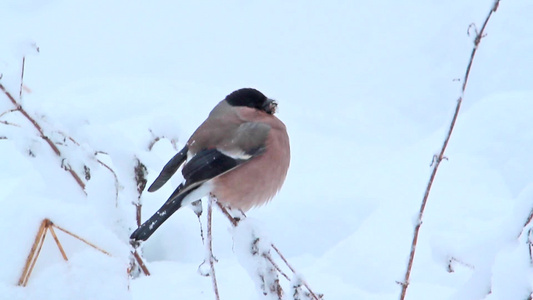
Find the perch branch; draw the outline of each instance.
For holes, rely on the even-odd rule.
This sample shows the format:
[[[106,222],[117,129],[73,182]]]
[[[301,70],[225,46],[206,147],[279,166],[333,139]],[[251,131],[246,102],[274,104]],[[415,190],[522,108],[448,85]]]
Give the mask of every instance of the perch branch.
[[[209,256],[205,259],[208,259],[210,267],[210,275],[212,279],[212,282],[216,300],[220,300],[214,265],[215,260],[213,252],[212,243],[212,207],[214,200],[212,195],[210,194],[208,198],[207,213],[207,230],[206,241],[205,246]]]
[[[440,164],[445,157],[444,154],[446,149],[456,122],[461,105],[464,96],[472,65],[479,45],[484,35],[485,28],[492,15],[498,8],[500,0],[496,0],[493,5],[482,26],[480,31],[476,33],[474,44],[465,73],[460,96],[458,99],[454,114],[447,134],[441,149],[439,155],[435,157],[432,171],[424,195],[420,208],[418,216],[418,221],[415,227],[412,241],[410,254],[404,279],[401,284],[402,288],[400,299],[403,300],[405,299],[408,287],[416,250],[419,233],[422,223],[422,219],[434,179]]]

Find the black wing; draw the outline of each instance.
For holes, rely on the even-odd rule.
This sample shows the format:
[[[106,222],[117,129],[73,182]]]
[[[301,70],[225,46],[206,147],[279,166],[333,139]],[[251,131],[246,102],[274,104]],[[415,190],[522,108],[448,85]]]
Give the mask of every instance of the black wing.
[[[199,152],[186,164],[182,170],[185,182],[179,185],[168,199],[158,211],[131,234],[130,239],[137,241],[141,240],[145,241],[175,212],[182,206],[182,202],[185,197],[200,186],[204,182],[215,177],[231,170],[251,159],[254,155],[247,155],[247,159],[242,159],[234,158],[224,154],[216,149],[208,149]],[[169,175],[165,171],[168,165],[174,166],[172,164],[176,156],[166,165],[161,174],[166,174],[165,181],[175,172],[175,170]],[[255,155],[259,155],[263,152],[256,149]],[[160,175],[154,184],[158,182]]]
[[[182,150],[175,155],[164,167],[159,175],[148,189],[149,192],[153,192],[156,191],[164,185],[174,174],[181,165],[187,158],[188,146],[185,146]]]
[[[209,149],[198,152],[190,161],[188,161],[182,170],[182,173],[185,180],[185,185],[186,187],[206,181],[231,170],[250,159],[252,156],[247,157],[247,159],[241,158],[234,158],[223,153],[216,149]]]

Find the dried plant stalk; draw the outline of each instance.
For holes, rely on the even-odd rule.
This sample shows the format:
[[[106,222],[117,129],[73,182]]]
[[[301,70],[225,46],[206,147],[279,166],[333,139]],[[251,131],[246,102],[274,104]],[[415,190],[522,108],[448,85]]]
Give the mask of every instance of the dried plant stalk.
[[[0,82],[0,89],[8,98],[16,108],[24,117],[30,121],[30,122],[38,132],[40,137],[47,142],[47,144],[51,147],[53,151],[58,157],[62,157],[61,151],[59,149],[44,133],[42,128],[37,121],[28,114],[16,100],[7,90]],[[80,187],[86,195],[85,188],[85,184],[79,175],[70,167],[66,167],[65,170],[70,173],[76,182]]]
[[[436,175],[438,168],[445,157],[444,154],[454,128],[465,92],[470,72],[474,59],[476,53],[481,40],[484,36],[484,33],[486,26],[492,15],[498,8],[500,0],[496,0],[493,5],[479,32],[476,32],[476,36],[474,42],[474,46],[464,76],[460,97],[458,98],[455,110],[449,129],[439,154],[435,156],[432,164],[433,168],[424,195],[420,208],[418,216],[418,224],[415,226],[408,263],[403,282],[401,283],[402,289],[400,296],[401,300],[405,299],[415,255],[419,233],[422,223],[422,219],[434,179]]]
[[[18,282],[18,286],[26,286],[28,280],[33,270],[35,264],[43,245],[46,233],[47,225],[47,221],[46,219],[42,221],[35,238],[35,240],[28,256],[21,276]]]
[[[142,205],[141,197],[142,193],[146,186],[147,182],[146,176],[148,171],[145,165],[136,157],[136,164],[134,168],[134,178],[136,182],[138,195],[137,200],[134,204],[136,208],[136,218],[137,226],[140,227],[142,223],[141,221]]]
[[[20,101],[22,99],[23,85],[24,76],[25,64],[25,57],[24,55],[22,59],[21,75],[20,82],[19,97]]]
[[[136,261],[143,272],[146,276],[150,276],[151,275],[149,271],[141,257],[136,250],[135,250],[131,252]]]
[[[47,221],[50,222],[50,226],[52,226],[75,238],[81,241],[91,247],[109,256],[111,256],[112,255],[108,252],[102,249],[90,242],[67,230],[55,224],[49,220]]]
[[[49,230],[52,235],[55,242],[64,260],[68,261],[67,255],[62,246],[55,232],[54,228],[56,228],[88,245],[97,250],[111,257],[110,253],[100,248],[75,234],[63,228],[56,225],[48,219],[44,219],[41,223],[34,242],[31,249],[22,272],[22,274],[18,282],[18,286],[26,286],[27,283],[39,256],[41,250],[46,236],[47,230]]]
[[[229,212],[226,207],[224,207],[220,202],[216,202],[218,206],[222,212],[228,219],[234,227],[237,226],[240,220],[233,217]],[[273,244],[270,245],[276,252],[291,271],[294,274],[296,274],[296,270],[292,267],[288,261],[278,248]],[[271,263],[274,268],[288,280],[290,281],[289,277],[285,273],[281,271],[280,267],[275,263],[270,255],[263,255],[263,257]],[[312,299],[319,300],[323,299],[323,295],[314,293],[308,284],[304,281],[301,282],[307,289]],[[241,217],[246,217],[243,213]],[[281,292],[281,287],[280,290]]]
[[[52,224],[48,224],[47,227],[51,234],[52,234],[53,238],[56,243],[61,254],[65,261],[68,261],[68,259],[64,250],[53,228],[53,226],[49,226]]]
[[[208,254],[207,260],[209,261],[210,269],[210,275],[212,279],[212,282],[216,300],[220,300],[219,292],[216,277],[214,265],[215,260],[213,252],[212,243],[212,207],[214,199],[211,193],[208,198],[207,215],[207,228],[206,243],[205,243]]]

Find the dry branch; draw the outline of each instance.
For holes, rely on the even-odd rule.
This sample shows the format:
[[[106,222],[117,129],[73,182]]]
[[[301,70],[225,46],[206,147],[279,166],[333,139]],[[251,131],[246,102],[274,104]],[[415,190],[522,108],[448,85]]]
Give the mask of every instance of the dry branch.
[[[433,182],[441,162],[445,159],[444,155],[458,116],[467,85],[472,65],[479,45],[484,35],[485,28],[492,15],[498,8],[500,0],[496,0],[486,18],[480,30],[476,31],[476,35],[474,41],[474,45],[464,76],[460,96],[458,99],[454,114],[447,134],[441,149],[439,155],[434,157],[433,168],[424,195],[420,208],[418,216],[418,224],[415,226],[408,263],[403,282],[401,283],[402,289],[400,297],[401,300],[405,299],[415,255],[419,233],[422,223],[423,216]]]
[[[142,223],[141,220],[142,207],[141,196],[146,186],[147,182],[146,176],[148,171],[145,165],[136,157],[136,164],[134,168],[134,178],[136,182],[137,189],[138,195],[137,200],[134,204],[136,208],[136,218],[137,226],[140,227]]]
[[[13,108],[15,109],[12,109],[5,111],[4,112],[0,114],[0,118],[1,117],[7,114],[18,111],[20,110],[17,108]]]
[[[152,136],[152,140],[149,142],[147,147],[148,151],[152,151],[153,148],[156,143],[163,139],[168,139],[173,147],[173,149],[177,151],[179,150],[177,146],[177,141],[176,139],[168,138],[163,135],[164,136],[159,136],[155,135],[151,129],[149,129],[149,133],[150,132]]]
[[[100,160],[98,159],[96,159],[97,162],[111,172],[114,178],[115,186],[115,206],[118,207],[118,200],[120,184],[118,178],[118,177],[114,170],[106,164]]]
[[[214,199],[213,195],[209,195],[208,199],[207,218],[207,227],[206,244],[205,242],[208,257],[206,259],[208,260],[210,268],[210,275],[212,279],[212,282],[216,300],[220,300],[214,265],[215,261],[212,245],[212,207]]]
[[[21,74],[20,83],[19,96],[19,100],[23,99],[22,98],[23,86],[24,75],[25,65],[25,56],[23,56],[22,61]]]
[[[223,206],[220,202],[216,202],[218,206],[222,212],[228,219],[235,228],[239,223],[240,219],[234,218],[229,212],[226,207]],[[292,267],[288,261],[278,248],[274,244],[270,244],[271,248],[274,249],[286,265],[291,271],[295,276],[296,270]],[[273,267],[288,280],[290,281],[290,279],[273,260],[273,258],[269,255],[262,255],[266,260],[270,262]],[[310,287],[306,282],[302,280],[302,284],[306,287],[312,299],[318,300],[323,299],[323,295],[314,293]],[[242,212],[242,218],[247,217]]]
[[[150,276],[151,275],[144,262],[136,250],[134,250],[131,252],[137,263],[143,272],[146,276]]]
[[[16,100],[7,90],[0,82],[0,89],[7,97],[12,103],[15,107],[24,117],[30,121],[30,122],[38,132],[40,137],[47,142],[47,144],[51,147],[53,151],[58,157],[62,158],[62,154],[58,147],[45,135],[43,129],[35,119],[28,114]],[[86,195],[85,188],[85,184],[79,175],[70,167],[66,167],[65,170],[70,173],[73,178],[80,187]]]

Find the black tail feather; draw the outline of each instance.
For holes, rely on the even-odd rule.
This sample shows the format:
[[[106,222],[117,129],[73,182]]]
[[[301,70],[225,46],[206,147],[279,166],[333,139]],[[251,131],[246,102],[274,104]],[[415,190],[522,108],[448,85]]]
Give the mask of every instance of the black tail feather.
[[[151,185],[148,189],[149,192],[153,192],[156,191],[166,183],[174,174],[181,165],[187,158],[188,146],[185,146],[182,150],[175,155],[164,167],[159,175]]]
[[[191,189],[177,196],[176,197],[174,192],[169,199],[165,203],[158,211],[131,234],[130,238],[131,240],[140,241],[138,240],[146,241],[167,219],[182,206],[182,201],[188,194],[195,189]]]

